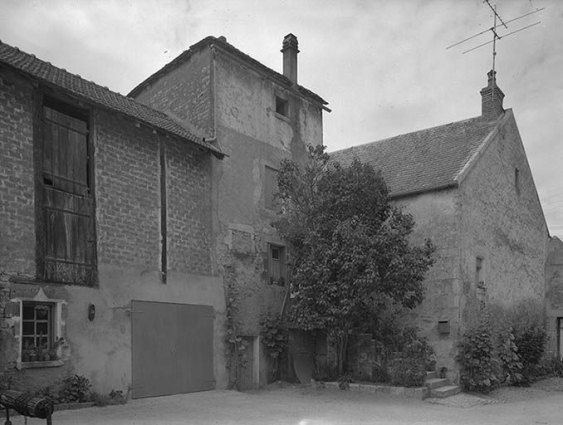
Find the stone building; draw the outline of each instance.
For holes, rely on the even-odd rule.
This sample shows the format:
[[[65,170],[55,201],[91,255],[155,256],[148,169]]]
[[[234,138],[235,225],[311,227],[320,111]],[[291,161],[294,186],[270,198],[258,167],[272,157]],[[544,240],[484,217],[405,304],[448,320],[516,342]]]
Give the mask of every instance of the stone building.
[[[412,240],[416,244],[429,237],[436,246],[435,263],[425,278],[425,301],[405,318],[408,323],[417,327],[427,336],[437,352],[437,368],[445,367],[450,370],[450,379],[457,379],[455,359],[458,339],[467,325],[478,318],[481,310],[489,303],[512,305],[523,299],[533,299],[543,303],[548,230],[513,112],[502,108],[504,95],[496,83],[493,71],[488,74],[488,86],[481,90],[482,112],[480,116],[334,152],[331,157],[344,164],[348,164],[356,157],[381,170],[389,188],[392,202],[405,208],[414,218],[416,225]]]
[[[225,387],[227,382],[223,345],[225,309],[223,283],[217,275],[213,251],[212,197],[214,164],[225,155],[216,145],[205,142],[169,116],[54,66],[6,44],[0,43],[0,370],[3,386],[11,376],[12,388],[21,390],[51,386],[68,375],[79,374],[91,379],[94,389],[105,394],[114,389],[140,397]]]
[[[547,326],[548,335],[547,352],[548,356],[557,356],[563,360],[563,242],[557,237],[553,237],[549,240],[546,265],[546,312],[548,321]]]
[[[322,145],[322,112],[327,102],[297,83],[297,65],[298,43],[295,35],[289,34],[284,38],[282,47],[283,75],[265,66],[228,43],[224,37],[208,37],[195,44],[167,65],[133,89],[129,95],[138,101],[164,112],[180,122],[190,121],[207,142],[221,149],[227,156],[226,160],[213,163],[214,205],[212,216],[215,229],[214,254],[218,267],[218,273],[225,285],[228,299],[234,299],[241,324],[239,332],[246,336],[248,363],[240,378],[239,388],[251,388],[267,383],[267,362],[259,344],[260,315],[265,312],[278,312],[288,294],[287,275],[285,264],[288,248],[270,225],[276,217],[277,207],[273,195],[277,190],[277,171],[282,159],[291,159],[302,164],[307,156],[307,145]],[[234,290],[236,297],[229,297]]]

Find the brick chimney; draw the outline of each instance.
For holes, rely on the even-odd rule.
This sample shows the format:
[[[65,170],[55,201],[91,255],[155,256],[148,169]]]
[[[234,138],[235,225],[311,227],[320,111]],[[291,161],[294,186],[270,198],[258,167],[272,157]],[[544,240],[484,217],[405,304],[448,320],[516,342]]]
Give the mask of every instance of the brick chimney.
[[[298,46],[298,41],[296,36],[292,34],[289,34],[284,37],[281,51],[283,54],[283,75],[288,78],[293,82],[291,83],[297,84],[297,54],[299,53]]]
[[[482,99],[482,116],[490,120],[494,120],[500,116],[504,112],[503,105],[504,94],[500,88],[496,84],[496,72],[492,70],[487,73],[488,79],[488,85],[480,91]]]

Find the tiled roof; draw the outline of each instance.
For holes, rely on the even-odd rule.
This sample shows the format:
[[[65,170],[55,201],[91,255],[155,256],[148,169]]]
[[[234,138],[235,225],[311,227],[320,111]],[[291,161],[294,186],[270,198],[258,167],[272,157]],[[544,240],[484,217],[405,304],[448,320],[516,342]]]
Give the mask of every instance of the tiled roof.
[[[369,163],[377,170],[381,170],[390,191],[390,195],[395,197],[414,193],[423,192],[456,185],[456,178],[497,124],[497,121],[486,120],[481,117],[469,119],[406,134],[383,140],[353,147],[331,153],[332,159],[337,161],[344,165],[349,165],[355,157],[365,163]]]
[[[151,84],[165,74],[174,69],[189,59],[193,53],[211,44],[218,46],[246,62],[252,66],[261,70],[274,80],[289,89],[294,86],[290,79],[266,66],[260,62],[236,48],[227,42],[224,37],[217,38],[210,35],[192,46],[158,71],[150,76],[131,91],[127,96],[135,97],[146,86]],[[313,92],[298,84],[297,89],[302,95],[311,99],[323,105],[329,104],[325,100]]]
[[[84,79],[79,76],[41,60],[32,55],[4,43],[0,41],[0,63],[43,83],[57,87],[90,104],[109,109],[123,114],[145,123],[154,128],[179,137],[196,144],[205,149],[210,151],[219,158],[225,157],[220,149],[207,143],[173,120],[163,113],[139,103],[132,99],[112,91],[93,82]]]

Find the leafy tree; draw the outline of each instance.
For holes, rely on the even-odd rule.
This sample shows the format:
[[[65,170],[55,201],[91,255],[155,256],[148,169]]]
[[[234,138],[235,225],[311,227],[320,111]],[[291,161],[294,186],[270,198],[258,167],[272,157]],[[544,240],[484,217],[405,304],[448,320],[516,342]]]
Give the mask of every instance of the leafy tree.
[[[290,242],[293,250],[291,269],[292,318],[299,328],[306,330],[324,330],[336,343],[339,372],[342,375],[348,335],[356,327],[367,318],[379,300],[384,297],[407,308],[415,308],[423,299],[422,283],[426,271],[433,264],[432,255],[434,248],[428,239],[422,247],[412,247],[408,241],[414,225],[412,217],[389,203],[388,190],[382,176],[369,165],[355,160],[348,168],[331,161],[323,146],[309,147],[310,161],[303,169],[290,160],[282,161],[278,182],[282,210],[281,217],[274,225],[285,239]]]

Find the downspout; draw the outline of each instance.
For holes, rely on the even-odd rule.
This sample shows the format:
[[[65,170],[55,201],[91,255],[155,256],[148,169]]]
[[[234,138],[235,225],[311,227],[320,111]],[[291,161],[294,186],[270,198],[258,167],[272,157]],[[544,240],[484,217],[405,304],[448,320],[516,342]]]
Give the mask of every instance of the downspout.
[[[216,143],[217,141],[217,84],[215,76],[216,76],[216,59],[215,61],[216,53],[216,47],[215,43],[210,45],[211,55],[210,76],[212,83],[211,82],[212,96],[212,100],[213,104],[212,109],[212,118],[213,122],[212,135],[210,138],[206,138],[205,141],[211,143]]]

